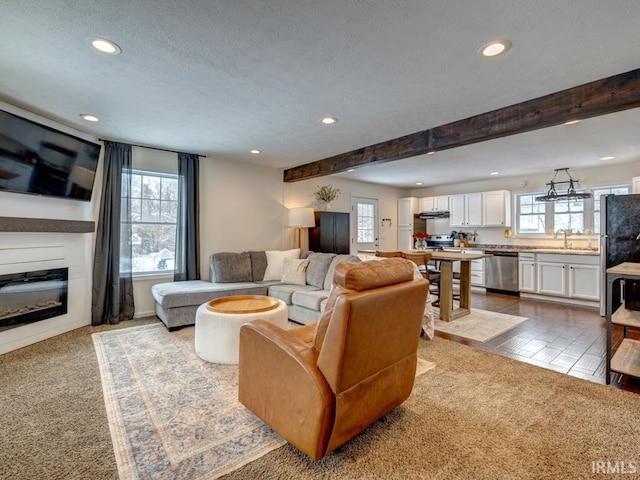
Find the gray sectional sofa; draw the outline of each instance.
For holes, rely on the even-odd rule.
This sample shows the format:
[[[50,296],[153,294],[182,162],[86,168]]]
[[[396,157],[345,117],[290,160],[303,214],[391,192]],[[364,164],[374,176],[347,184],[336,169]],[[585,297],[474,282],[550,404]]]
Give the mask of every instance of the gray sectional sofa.
[[[302,252],[297,249],[284,251],[257,251],[237,253],[225,252],[215,253],[210,256],[210,281],[200,280],[156,284],[151,288],[155,303],[156,314],[170,330],[195,323],[195,312],[200,305],[214,299],[231,295],[267,295],[283,300],[288,306],[289,319],[302,324],[307,324],[316,321],[324,307],[331,288],[335,265],[343,261],[360,262],[359,257],[350,255],[338,255],[330,253]]]

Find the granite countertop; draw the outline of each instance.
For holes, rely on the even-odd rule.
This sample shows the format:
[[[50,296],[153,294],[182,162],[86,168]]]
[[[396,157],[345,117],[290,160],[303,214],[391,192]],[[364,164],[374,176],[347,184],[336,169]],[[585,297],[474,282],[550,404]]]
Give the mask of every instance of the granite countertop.
[[[463,247],[466,249],[490,250],[499,252],[534,253],[548,253],[561,254],[586,255],[599,256],[599,249],[568,249],[558,248],[542,247],[518,245],[507,245],[485,244],[471,244],[467,247]],[[458,248],[456,247],[445,247],[448,248]]]

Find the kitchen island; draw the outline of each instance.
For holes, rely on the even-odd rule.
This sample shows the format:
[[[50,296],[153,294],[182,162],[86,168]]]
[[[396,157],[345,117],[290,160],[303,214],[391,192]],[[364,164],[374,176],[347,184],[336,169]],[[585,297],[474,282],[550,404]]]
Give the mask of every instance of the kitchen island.
[[[439,315],[440,320],[445,321],[450,321],[470,314],[471,286],[471,261],[491,256],[490,254],[482,253],[463,253],[447,251],[432,251],[432,259],[440,262],[440,268]],[[454,308],[453,303],[453,262],[460,261],[460,277],[459,281],[460,295],[460,302],[459,307]]]

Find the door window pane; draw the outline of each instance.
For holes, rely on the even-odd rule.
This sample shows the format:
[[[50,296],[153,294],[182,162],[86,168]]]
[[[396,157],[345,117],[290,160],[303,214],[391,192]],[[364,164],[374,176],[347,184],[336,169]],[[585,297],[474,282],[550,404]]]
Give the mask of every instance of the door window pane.
[[[374,217],[374,206],[371,204],[357,203],[357,243],[367,243],[374,242],[375,238]]]

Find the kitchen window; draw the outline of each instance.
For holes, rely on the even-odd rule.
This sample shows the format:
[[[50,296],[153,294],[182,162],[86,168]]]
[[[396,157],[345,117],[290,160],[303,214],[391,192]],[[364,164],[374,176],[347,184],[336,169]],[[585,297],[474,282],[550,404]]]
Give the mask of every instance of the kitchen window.
[[[621,195],[630,193],[630,185],[600,186],[591,190],[592,198],[572,201],[544,202],[536,202],[534,198],[547,192],[540,192],[515,195],[516,203],[516,234],[530,235],[528,234],[552,235],[559,229],[573,229],[574,233],[583,233],[589,230],[599,234],[600,218],[600,196],[606,194],[616,194]]]
[[[622,195],[630,194],[631,187],[627,185],[623,185],[621,186],[605,187],[601,187],[593,190],[594,219],[593,229],[594,233],[600,233],[600,204],[601,206],[600,197],[603,195],[611,194]]]
[[[539,194],[524,194],[522,195],[516,195],[517,203],[517,233],[528,234],[545,233],[546,217],[546,202],[536,202],[535,197]]]

